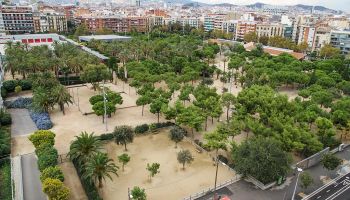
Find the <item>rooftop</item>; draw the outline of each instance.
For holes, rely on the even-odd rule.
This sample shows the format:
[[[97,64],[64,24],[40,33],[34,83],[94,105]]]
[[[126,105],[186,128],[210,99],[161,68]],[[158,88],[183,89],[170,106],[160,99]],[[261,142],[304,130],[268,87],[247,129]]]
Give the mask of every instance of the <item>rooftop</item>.
[[[131,39],[131,37],[127,36],[111,35],[92,35],[90,36],[79,36],[79,41],[85,41],[87,42],[93,39],[95,40],[112,41],[116,40],[119,41],[126,41]]]

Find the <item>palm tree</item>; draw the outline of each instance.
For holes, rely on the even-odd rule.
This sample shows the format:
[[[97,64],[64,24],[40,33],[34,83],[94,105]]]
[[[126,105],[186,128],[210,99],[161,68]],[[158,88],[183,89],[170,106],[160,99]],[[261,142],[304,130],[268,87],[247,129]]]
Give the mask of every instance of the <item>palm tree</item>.
[[[89,134],[86,132],[82,132],[80,136],[75,136],[77,140],[74,140],[70,146],[70,150],[68,154],[69,157],[71,161],[75,160],[77,161],[81,164],[85,164],[87,160],[97,153],[98,153],[101,148],[102,145],[98,137],[94,136],[94,133]]]
[[[115,140],[117,144],[120,144],[124,145],[125,151],[127,151],[127,146],[126,148],[127,143],[131,143],[133,141],[134,135],[134,130],[129,126],[118,126],[120,127],[115,127],[114,134],[115,136]]]
[[[53,90],[53,94],[52,94],[54,98],[54,102],[58,104],[60,106],[60,110],[65,114],[64,105],[65,104],[69,105],[69,103],[72,103],[72,98],[68,91],[67,90],[63,85],[57,85]]]
[[[97,183],[99,188],[102,188],[103,185],[102,182],[107,177],[112,180],[112,178],[111,173],[112,173],[118,176],[117,171],[119,168],[114,164],[112,159],[109,159],[106,153],[103,153],[99,152],[96,154],[87,161],[84,174],[83,173],[83,178],[85,179],[89,179],[94,182]]]

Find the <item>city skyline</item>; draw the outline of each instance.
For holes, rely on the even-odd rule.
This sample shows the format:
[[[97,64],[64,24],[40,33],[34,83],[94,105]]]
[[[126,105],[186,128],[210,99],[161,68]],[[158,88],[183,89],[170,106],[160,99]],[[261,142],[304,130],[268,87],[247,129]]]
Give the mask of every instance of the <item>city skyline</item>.
[[[335,0],[331,1],[323,0],[310,0],[306,2],[302,0],[286,0],[282,1],[276,0],[196,0],[199,2],[211,4],[222,3],[228,3],[240,5],[244,5],[253,4],[258,2],[267,4],[278,5],[293,5],[302,4],[306,5],[323,6],[332,9],[345,11],[350,12],[350,4],[346,2],[348,0]]]

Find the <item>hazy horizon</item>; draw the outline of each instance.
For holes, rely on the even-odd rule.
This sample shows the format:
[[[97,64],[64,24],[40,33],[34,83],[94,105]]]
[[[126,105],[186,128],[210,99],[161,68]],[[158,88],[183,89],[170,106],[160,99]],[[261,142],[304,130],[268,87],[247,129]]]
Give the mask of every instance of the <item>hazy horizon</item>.
[[[275,5],[294,5],[298,4],[311,5],[323,6],[332,9],[336,10],[340,10],[350,12],[350,4],[349,0],[331,0],[333,1],[325,0],[308,0],[306,3],[305,0],[286,0],[282,1],[278,0],[194,0],[200,2],[213,4],[218,3],[228,3],[240,5],[254,4],[254,3],[258,2]]]

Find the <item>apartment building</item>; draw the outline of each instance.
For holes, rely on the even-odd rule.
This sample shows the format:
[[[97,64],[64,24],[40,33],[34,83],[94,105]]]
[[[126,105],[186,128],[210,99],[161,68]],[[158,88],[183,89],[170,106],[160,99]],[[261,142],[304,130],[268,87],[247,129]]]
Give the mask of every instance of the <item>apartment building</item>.
[[[311,49],[313,51],[315,50],[319,50],[321,48],[325,45],[330,43],[331,35],[331,28],[328,26],[319,26],[316,28],[315,39]]]
[[[0,19],[0,29],[2,26],[3,31],[10,34],[16,34],[33,33],[34,31],[34,26],[32,9],[31,7],[23,6],[2,6],[1,9],[1,13],[2,17]]]
[[[337,48],[340,49],[341,53],[344,55],[350,55],[350,31],[331,31],[331,38],[330,43],[332,46]]]
[[[256,32],[259,38],[260,37],[265,36],[265,37],[284,36],[284,28],[283,24],[277,23],[258,23],[256,26]]]
[[[162,26],[166,24],[165,23],[164,17],[160,16],[150,16],[149,18],[148,16],[149,28],[151,29],[158,26]]]
[[[68,31],[67,24],[67,20],[65,15],[63,14],[51,12],[47,12],[45,13],[35,13],[33,14],[34,28],[36,33],[42,32],[66,32]]]
[[[129,32],[133,31],[140,32],[147,32],[149,27],[148,18],[146,17],[128,17],[116,15],[112,16],[88,16],[82,17],[79,19],[79,23],[84,23],[91,32],[95,32],[99,29],[103,28],[107,28],[115,32]]]
[[[222,31],[226,33],[231,33],[235,35],[236,34],[237,26],[239,21],[237,20],[227,20],[229,21],[224,21],[222,25]]]
[[[211,14],[204,17],[204,30],[207,32],[211,31],[215,29],[216,30],[222,30],[222,25],[225,20],[227,20],[227,15],[225,14]]]
[[[244,35],[251,32],[256,32],[257,24],[257,22],[243,21],[239,21],[237,25],[237,28],[236,33],[234,39],[237,40],[242,40],[244,39]]]

